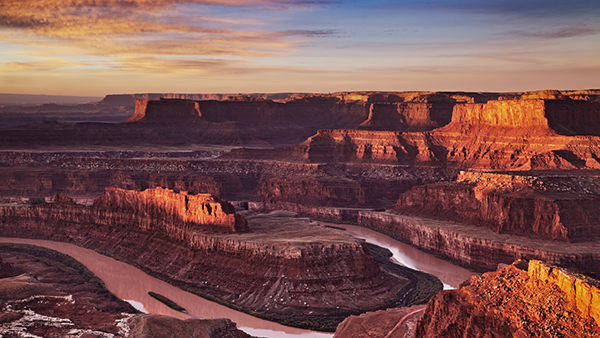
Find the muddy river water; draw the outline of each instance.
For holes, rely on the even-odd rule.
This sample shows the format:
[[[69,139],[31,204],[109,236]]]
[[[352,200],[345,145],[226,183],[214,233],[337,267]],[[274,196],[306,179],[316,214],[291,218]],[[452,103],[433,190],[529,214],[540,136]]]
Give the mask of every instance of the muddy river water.
[[[183,319],[191,317],[208,318],[229,318],[237,323],[238,327],[253,336],[279,338],[279,337],[316,338],[331,337],[332,334],[323,333],[288,327],[251,316],[231,309],[186,292],[150,276],[134,267],[97,253],[92,250],[86,249],[70,244],[41,240],[10,238],[0,238],[0,242],[7,243],[21,243],[41,246],[55,250],[71,256],[83,264],[96,275],[103,280],[108,289],[120,298],[128,301],[138,308],[151,313],[167,315]],[[331,224],[337,227],[344,228],[347,234],[364,239],[368,242],[387,248],[392,251],[394,260],[399,264],[435,275],[442,280],[445,288],[454,288],[474,274],[467,270],[442,260],[374,231],[356,226],[342,224]],[[184,314],[173,310],[148,295],[148,291],[153,291],[163,295],[185,308],[189,314]]]

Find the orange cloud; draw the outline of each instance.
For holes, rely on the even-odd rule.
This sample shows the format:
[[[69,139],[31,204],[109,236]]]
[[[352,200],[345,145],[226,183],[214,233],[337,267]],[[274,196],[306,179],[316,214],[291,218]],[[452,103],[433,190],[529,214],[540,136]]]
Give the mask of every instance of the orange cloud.
[[[286,34],[257,30],[241,30],[230,27],[238,24],[247,25],[256,25],[260,22],[227,18],[192,16],[188,17],[182,16],[176,5],[183,4],[199,4],[213,6],[265,6],[269,8],[283,8],[291,6],[304,6],[304,1],[266,0],[259,1],[249,0],[63,0],[1,0],[0,5],[0,27],[6,28],[1,37],[6,42],[36,46],[71,47],[83,49],[86,53],[97,55],[142,54],[171,55],[225,55],[266,56],[279,55],[294,44],[293,34]]]

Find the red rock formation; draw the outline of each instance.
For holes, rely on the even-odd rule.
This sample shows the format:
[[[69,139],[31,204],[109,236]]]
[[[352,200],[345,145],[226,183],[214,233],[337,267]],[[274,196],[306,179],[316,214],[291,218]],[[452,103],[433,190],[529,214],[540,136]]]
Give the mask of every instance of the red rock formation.
[[[358,338],[415,338],[416,323],[420,320],[426,307],[425,305],[416,305],[410,307],[391,309],[374,312],[370,312],[356,316],[347,317],[337,328],[333,338],[343,338],[347,337]]]
[[[202,117],[200,109],[199,103],[194,101],[174,99],[161,99],[149,100],[137,100],[134,115],[123,122],[126,123],[137,122],[142,121],[148,123],[182,123]]]
[[[195,338],[250,338],[251,336],[242,331],[238,330],[235,323],[228,319],[201,319],[195,318],[184,320],[166,316],[149,314],[142,314],[134,317],[128,321],[130,329],[128,338],[182,338],[186,337]]]
[[[338,130],[322,130],[301,144],[281,152],[271,152],[279,157],[316,163],[327,162],[361,162],[412,165],[428,165],[510,170],[600,168],[600,140],[597,136],[597,121],[600,114],[600,103],[565,98],[552,100],[542,99],[517,99],[490,101],[486,103],[461,103],[454,106],[451,124],[428,132],[413,132]],[[238,157],[248,158],[266,153],[260,150],[235,153]],[[382,115],[389,120],[389,112]]]
[[[539,178],[487,173],[461,173],[457,182],[417,186],[399,197],[395,210],[399,213],[454,221],[487,227],[498,233],[511,233],[563,241],[588,241],[596,237],[600,228],[600,212],[597,195],[579,195],[572,192],[553,191]]]
[[[467,224],[429,218],[394,214],[385,212],[359,211],[358,216],[358,224],[364,226],[377,229],[419,247],[458,262],[486,269],[494,269],[498,263],[509,263],[521,258],[542,260],[554,264],[573,267],[590,274],[600,275],[600,247],[596,241],[573,243],[566,245],[562,242],[550,241],[546,239],[508,234],[498,234],[491,230],[481,227]]]
[[[107,188],[101,197],[94,202],[94,208],[110,211],[110,213],[127,212],[135,215],[135,222],[141,227],[152,228],[151,224],[194,224],[200,226],[213,226],[212,228],[222,229],[231,233],[248,231],[246,220],[240,215],[235,213],[235,209],[230,203],[222,201],[208,194],[191,195],[186,192],[177,193],[171,190],[159,188],[151,189],[140,192],[114,188]]]
[[[30,207],[0,206],[0,236],[31,237],[70,242],[117,256],[179,286],[193,289],[208,297],[247,311],[257,311],[269,319],[329,330],[347,315],[394,306],[413,301],[410,292],[415,287],[409,278],[398,277],[398,273],[385,272],[369,253],[365,243],[329,229],[309,224],[307,220],[256,217],[249,233],[230,233],[241,230],[240,218],[227,211],[231,206],[202,195],[196,196],[159,189],[137,192],[109,189],[91,206],[87,207],[71,203],[67,198],[57,197],[66,203],[39,204]],[[218,224],[198,224],[213,221]],[[235,230],[230,226],[235,221]]]
[[[371,103],[369,111],[369,115],[366,121],[360,124],[359,129],[401,131],[421,131],[432,130],[444,126],[450,122],[452,115],[452,108],[454,104],[449,102],[443,103],[428,103],[405,102],[401,103]]]
[[[600,297],[599,282],[569,273],[562,269],[531,260],[528,271],[523,271],[512,265],[497,271],[474,277],[462,284],[460,290],[443,291],[433,298],[428,305],[426,311],[417,328],[417,337],[596,337],[600,335]]]

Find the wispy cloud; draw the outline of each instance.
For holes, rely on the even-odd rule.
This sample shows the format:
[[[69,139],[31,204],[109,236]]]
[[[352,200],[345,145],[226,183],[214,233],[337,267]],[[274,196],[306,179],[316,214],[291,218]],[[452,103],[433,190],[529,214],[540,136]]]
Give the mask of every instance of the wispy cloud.
[[[236,25],[250,25],[261,26],[257,20],[234,19],[211,14],[207,9],[204,14],[186,16],[178,5],[199,5],[225,7],[257,7],[275,10],[329,4],[333,1],[277,0],[64,0],[1,0],[0,5],[0,28],[6,28],[1,38],[5,41],[17,44],[75,47],[93,55],[143,54],[176,55],[218,55],[269,56],[280,54],[293,46],[294,37],[319,37],[330,36],[336,32],[321,30],[289,31],[281,32],[263,29],[238,29]],[[23,41],[23,34],[28,34],[31,38]]]
[[[54,71],[61,68],[73,67],[77,65],[68,62],[62,61],[36,61],[34,62],[8,62],[0,65],[0,73],[10,73],[33,72],[47,72]]]
[[[573,27],[552,28],[545,30],[528,31],[522,30],[510,30],[500,35],[522,38],[523,37],[529,38],[552,39],[556,39],[576,37],[586,36],[591,35],[595,35],[600,33],[600,29],[596,29],[586,26],[571,26]]]

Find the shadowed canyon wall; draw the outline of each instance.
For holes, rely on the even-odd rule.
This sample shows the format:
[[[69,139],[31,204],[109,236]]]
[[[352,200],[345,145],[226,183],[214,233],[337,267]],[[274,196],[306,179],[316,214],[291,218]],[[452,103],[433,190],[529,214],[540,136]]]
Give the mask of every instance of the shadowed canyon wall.
[[[498,233],[512,233],[539,238],[545,238],[562,241],[588,241],[596,237],[600,228],[600,212],[597,195],[589,194],[581,195],[571,191],[567,192],[555,191],[540,178],[488,173],[460,173],[457,182],[417,186],[399,197],[395,210],[399,213],[461,222],[489,228]]]

